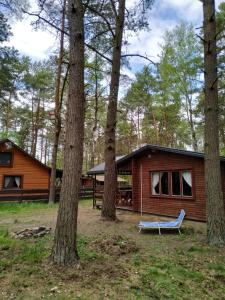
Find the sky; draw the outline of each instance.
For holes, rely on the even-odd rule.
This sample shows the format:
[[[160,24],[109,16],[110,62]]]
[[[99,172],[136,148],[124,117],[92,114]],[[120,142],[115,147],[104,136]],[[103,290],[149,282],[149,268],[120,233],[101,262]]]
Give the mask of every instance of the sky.
[[[166,30],[174,28],[177,25],[182,21],[191,22],[196,27],[202,26],[202,3],[198,0],[156,0],[151,10],[148,14],[149,15],[150,31],[141,31],[129,37],[129,44],[125,51],[128,53],[136,53],[146,55],[154,61],[157,62],[160,52],[160,43],[162,43],[162,37]],[[8,44],[19,50],[21,54],[28,55],[34,60],[46,59],[56,48],[57,43],[56,38],[53,34],[43,30],[35,31],[30,24],[33,19],[32,17],[26,17],[24,20],[15,22],[11,24],[13,36],[11,38]],[[131,68],[122,71],[132,78],[134,78],[134,73],[142,68],[146,61],[139,58],[131,58],[130,61]],[[132,5],[135,0],[127,0],[127,6]],[[216,0],[216,8],[222,2],[225,0]]]

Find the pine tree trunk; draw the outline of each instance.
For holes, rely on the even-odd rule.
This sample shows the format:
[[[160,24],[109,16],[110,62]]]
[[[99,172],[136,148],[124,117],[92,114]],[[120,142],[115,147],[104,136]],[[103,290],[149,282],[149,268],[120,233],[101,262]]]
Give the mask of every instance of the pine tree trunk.
[[[188,100],[189,104],[190,120],[190,124],[192,139],[192,146],[194,151],[198,151],[198,145],[196,137],[195,126],[194,128],[193,113],[191,99]]]
[[[35,120],[33,126],[33,138],[32,143],[31,154],[34,158],[36,156],[37,144],[39,128],[40,124],[39,125],[40,121],[40,101],[41,101],[39,97],[37,101],[37,109],[35,115]]]
[[[196,137],[196,134],[194,125],[193,116],[192,103],[192,99],[190,98],[188,93],[185,94],[186,102],[186,106],[187,118],[190,126],[192,141],[192,146],[194,151],[198,151],[198,145]]]
[[[44,128],[42,128],[41,135],[40,151],[40,160],[42,163],[44,151]]]
[[[83,154],[84,124],[84,76],[84,14],[81,0],[68,0],[68,7],[69,31],[69,43],[70,41],[69,58],[70,69],[69,78],[69,93],[67,106],[66,127],[64,158],[64,168],[57,221],[55,233],[54,243],[52,251],[52,259],[54,263],[65,265],[76,263],[78,256],[76,243],[77,229],[77,219],[79,194],[82,170]]]
[[[117,105],[119,85],[120,73],[122,40],[124,24],[125,4],[125,0],[120,0],[119,3],[118,13],[116,21],[116,26],[113,50],[112,68],[111,75],[110,91],[108,108],[107,115],[107,119],[105,133],[105,173],[104,192],[104,196],[102,210],[102,218],[109,220],[116,220],[116,209],[115,204],[117,188],[117,177],[115,157],[115,150],[116,146],[115,135],[117,116]]]
[[[31,133],[32,131],[31,135],[32,133],[31,138],[31,145],[30,154],[33,155],[32,152],[33,154],[34,142],[34,136],[35,132],[34,134],[35,123],[34,118],[35,118],[34,113],[34,93],[32,96],[31,102],[32,101],[31,117],[31,124],[32,128]]]
[[[98,82],[97,65],[97,53],[95,56],[95,70],[94,74],[95,80],[95,103],[94,120],[94,125],[92,131],[92,137],[91,154],[91,162],[90,167],[93,168],[95,164],[96,148],[97,131],[98,127],[98,111],[99,107],[98,103],[99,98],[98,91]]]
[[[54,141],[52,153],[51,175],[50,180],[49,202],[49,204],[51,204],[55,202],[56,190],[55,184],[56,180],[56,171],[57,155],[59,142],[59,138],[61,129],[61,112],[60,93],[61,79],[62,71],[62,67],[64,51],[64,33],[65,13],[65,9],[66,1],[64,0],[63,6],[62,17],[61,26],[60,41],[60,45],[58,63],[57,76],[56,80],[55,97],[55,124]]]
[[[204,47],[205,91],[205,178],[206,198],[207,220],[207,236],[209,244],[217,245],[225,243],[225,222],[224,203],[221,182],[221,176],[219,152],[218,119],[218,108],[217,65],[216,42],[216,32],[215,9],[215,4],[214,0],[203,0],[204,26]]]
[[[47,164],[47,159],[48,145],[48,140],[46,136],[45,139],[45,148],[44,159],[44,163]]]
[[[6,104],[6,112],[5,127],[5,134],[8,139],[9,134],[10,124],[10,115],[12,108],[11,100],[12,96],[12,95],[11,91],[9,94],[9,98]]]

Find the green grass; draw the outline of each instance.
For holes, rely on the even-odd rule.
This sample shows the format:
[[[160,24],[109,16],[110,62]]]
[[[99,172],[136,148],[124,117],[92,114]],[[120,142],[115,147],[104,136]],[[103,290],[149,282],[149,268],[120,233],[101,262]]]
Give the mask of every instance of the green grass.
[[[91,299],[96,300],[110,299],[114,300],[125,299],[132,300],[167,299],[178,300],[225,299],[225,252],[223,248],[211,247],[205,244],[203,233],[195,233],[192,229],[184,230],[182,236],[165,234],[161,236],[150,234],[139,234],[130,230],[133,224],[126,225],[124,221],[113,225],[97,220],[90,225],[90,216],[92,209],[88,210],[88,221],[85,226],[85,214],[82,220],[82,228],[79,232],[77,240],[77,246],[80,259],[79,266],[71,266],[67,269],[54,267],[48,258],[51,252],[53,235],[47,235],[43,238],[31,239],[33,238],[19,240],[12,237],[10,231],[17,224],[10,224],[13,220],[12,215],[16,215],[20,221],[19,225],[22,226],[24,217],[29,213],[29,220],[41,220],[35,216],[43,216],[43,223],[49,218],[49,214],[43,214],[43,209],[51,211],[51,217],[53,217],[58,205],[49,206],[39,203],[28,203],[14,204],[0,204],[0,218],[1,222],[0,231],[0,297],[4,300],[12,298],[11,294],[16,294],[15,300],[65,299]],[[91,199],[80,200],[80,212],[86,214],[87,210],[92,204]],[[50,292],[56,285],[60,292]],[[95,226],[98,230],[91,231],[90,226]],[[1,291],[6,293],[1,297]],[[101,232],[104,227],[105,233]]]
[[[86,199],[80,199],[79,204],[80,207],[88,207],[92,206],[92,198],[88,198]]]
[[[11,203],[5,202],[7,203],[0,203],[0,217],[12,215],[18,215],[29,212],[34,212],[35,210],[39,210],[48,208],[48,209],[52,207],[47,205],[49,204],[43,203],[32,203],[28,202],[16,203]],[[57,205],[56,203],[53,207],[53,209],[55,205]]]
[[[91,239],[90,237],[84,236],[78,236],[77,243],[78,254],[81,260],[83,261],[94,260],[100,257],[100,253],[97,253],[97,251],[90,249],[88,249],[88,244],[90,243]]]
[[[48,256],[48,248],[47,246],[49,238],[47,237],[40,239],[16,239],[9,235],[8,231],[4,229],[0,228],[0,250],[4,258],[2,263],[1,258],[0,259],[0,264],[5,265],[4,259],[8,262],[7,266],[11,266],[14,264],[20,264],[18,263],[27,264],[31,264],[31,265],[40,263],[44,258]]]
[[[51,205],[47,204],[49,203],[31,202],[24,202],[20,203],[16,202],[14,203],[8,202],[4,202],[6,203],[0,203],[0,216],[19,215],[24,213],[33,212],[36,210],[49,209],[55,209],[58,207],[58,203]],[[80,199],[79,206],[83,207],[87,207],[91,205],[92,201],[92,199]]]

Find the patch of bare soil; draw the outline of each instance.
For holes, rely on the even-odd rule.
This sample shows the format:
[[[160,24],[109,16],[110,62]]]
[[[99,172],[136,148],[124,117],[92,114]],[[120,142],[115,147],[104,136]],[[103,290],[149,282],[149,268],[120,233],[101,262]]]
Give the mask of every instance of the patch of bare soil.
[[[102,284],[102,282],[107,282],[107,280],[118,280],[130,277],[130,270],[127,263],[131,259],[132,255],[138,251],[138,247],[134,241],[121,235],[114,235],[110,236],[100,236],[87,243],[85,246],[86,253],[97,253],[97,257],[94,259],[89,259],[85,258],[80,260],[76,265],[65,268],[46,263],[43,267],[46,273],[56,278],[56,282],[61,282],[67,284],[71,284],[75,282],[84,287],[89,286],[89,288],[98,284]]]
[[[138,251],[138,248],[134,241],[120,235],[112,235],[112,236],[94,240],[92,241],[91,246],[102,253],[105,253],[109,255],[119,256]]]

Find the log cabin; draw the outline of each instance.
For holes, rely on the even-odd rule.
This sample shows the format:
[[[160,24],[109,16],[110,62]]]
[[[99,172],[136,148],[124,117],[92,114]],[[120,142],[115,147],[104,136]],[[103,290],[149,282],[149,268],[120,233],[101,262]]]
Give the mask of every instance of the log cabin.
[[[118,198],[116,205],[133,211],[153,214],[158,215],[176,217],[181,209],[185,210],[187,218],[192,220],[205,221],[206,217],[205,185],[204,176],[204,155],[203,153],[164,147],[153,145],[146,145],[126,155],[118,158],[116,161],[117,170],[118,174],[125,174],[131,176],[131,189],[130,193],[131,201],[125,201],[129,197],[124,197],[124,205],[118,205]],[[104,162],[88,171],[88,175],[96,176],[98,174],[104,174],[105,170]],[[221,157],[221,177],[223,193],[225,199],[225,157]],[[93,193],[98,197],[98,190]],[[121,198],[119,189],[117,197]]]
[[[49,195],[51,168],[29,154],[9,139],[2,139],[0,142],[0,201],[32,201],[37,200],[48,201]],[[83,176],[82,175],[81,182],[80,198],[91,198],[93,193],[92,189],[93,185],[91,177]],[[56,173],[56,201],[59,200],[59,196],[63,171],[57,168]]]
[[[0,142],[0,201],[11,201],[34,200],[48,200],[50,177],[51,168],[41,162],[29,154],[10,140],[8,139],[2,139]],[[57,177],[62,177],[62,171],[57,169]]]

